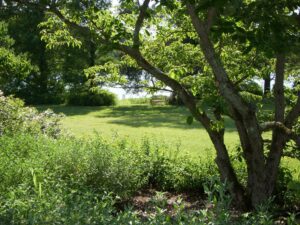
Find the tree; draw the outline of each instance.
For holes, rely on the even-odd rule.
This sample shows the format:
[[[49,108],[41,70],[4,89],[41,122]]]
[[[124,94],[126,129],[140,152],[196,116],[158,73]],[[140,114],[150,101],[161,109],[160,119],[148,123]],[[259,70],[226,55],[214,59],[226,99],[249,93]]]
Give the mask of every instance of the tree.
[[[7,26],[5,22],[0,21],[0,79],[0,90],[4,91],[6,95],[7,94],[12,94],[17,93],[22,87],[26,78],[34,69],[30,62],[25,55],[18,55],[13,51],[12,47],[14,40],[8,35]]]
[[[300,113],[300,97],[299,86],[294,93],[291,106],[286,108],[284,89],[285,68],[288,54],[299,47],[299,26],[295,20],[296,9],[300,7],[298,2],[282,0],[274,2],[262,1],[183,1],[156,1],[144,0],[142,4],[138,1],[120,1],[119,11],[110,9],[104,10],[96,6],[100,1],[80,1],[86,10],[82,11],[75,10],[68,1],[27,1],[19,0],[14,2],[33,5],[46,8],[52,16],[44,25],[45,31],[43,37],[49,45],[66,44],[80,45],[80,41],[75,37],[79,35],[87,36],[91,34],[96,44],[125,53],[126,57],[122,57],[125,62],[137,65],[151,75],[158,87],[167,86],[177,93],[191,113],[194,119],[202,124],[208,133],[217,153],[216,161],[222,179],[230,182],[230,191],[236,203],[242,207],[250,206],[256,207],[273,194],[281,157],[288,141],[292,140],[299,146],[299,135],[293,129]],[[274,90],[275,114],[271,121],[261,121],[255,97],[251,91],[255,77],[260,76],[257,64],[262,61],[254,59],[254,63],[248,63],[251,56],[265,54],[264,59],[268,59],[268,66],[275,60],[275,83]],[[228,115],[234,120],[239,136],[248,175],[246,188],[241,184],[232,165],[224,138],[225,129],[223,123],[223,114]],[[104,70],[107,77],[112,81],[124,81],[118,75],[119,66],[108,63],[104,66],[95,66],[87,72],[99,74]],[[264,141],[263,135],[264,131],[272,131],[271,145]],[[213,113],[209,114],[204,106],[208,101]],[[62,31],[52,31],[59,24]],[[299,76],[294,77],[298,82]],[[64,36],[59,35],[63,32]]]
[[[74,46],[62,46],[61,48],[53,50],[46,48],[46,43],[41,38],[41,30],[38,25],[47,18],[45,8],[25,5],[17,5],[8,0],[1,8],[1,18],[7,21],[7,32],[14,40],[12,47],[17,54],[26,54],[32,64],[36,66],[36,70],[32,71],[22,81],[22,86],[15,86],[10,93],[14,94],[23,99],[29,104],[46,104],[60,103],[66,100],[66,92],[72,91],[76,91],[85,87],[85,83],[87,79],[83,72],[84,69],[94,65],[96,61],[101,63],[101,58],[106,58],[105,51],[101,51],[95,46],[91,37],[85,37],[81,39],[83,44],[81,48]],[[82,8],[78,8],[75,3],[76,10],[85,10]]]

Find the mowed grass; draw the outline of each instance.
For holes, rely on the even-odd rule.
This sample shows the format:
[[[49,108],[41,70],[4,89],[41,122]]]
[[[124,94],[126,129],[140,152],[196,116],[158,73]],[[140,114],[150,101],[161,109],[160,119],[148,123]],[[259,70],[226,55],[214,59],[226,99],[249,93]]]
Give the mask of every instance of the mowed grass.
[[[213,146],[207,133],[199,123],[194,121],[192,125],[186,124],[186,119],[190,114],[184,107],[166,106],[134,105],[122,105],[111,107],[86,107],[64,106],[39,106],[38,109],[43,110],[50,108],[57,113],[64,113],[66,116],[63,121],[63,126],[69,131],[79,137],[88,137],[96,132],[104,137],[109,138],[117,135],[121,137],[125,137],[131,141],[140,141],[146,138],[160,142],[170,146],[183,152],[187,152],[192,154],[203,155],[212,153]],[[225,138],[227,144],[233,148],[238,142],[238,137],[234,128],[232,121],[226,118],[225,123],[227,132]]]
[[[166,148],[172,151],[178,151],[183,154],[187,153],[194,157],[214,157],[215,153],[213,146],[206,131],[198,122],[194,121],[192,125],[186,124],[186,118],[190,115],[187,109],[183,107],[169,106],[154,106],[143,104],[138,105],[122,105],[110,107],[90,107],[68,106],[59,105],[57,106],[37,106],[39,110],[51,109],[55,112],[67,115],[63,120],[63,127],[69,132],[78,137],[88,137],[97,133],[106,138],[113,138],[118,137],[125,138],[129,141],[139,143],[146,139],[150,141],[157,142],[161,145],[166,145]],[[226,131],[225,138],[225,142],[231,152],[239,144],[239,139],[232,120],[225,117],[225,125]],[[282,163],[293,170],[295,178],[300,180],[300,164],[299,160],[285,158]]]

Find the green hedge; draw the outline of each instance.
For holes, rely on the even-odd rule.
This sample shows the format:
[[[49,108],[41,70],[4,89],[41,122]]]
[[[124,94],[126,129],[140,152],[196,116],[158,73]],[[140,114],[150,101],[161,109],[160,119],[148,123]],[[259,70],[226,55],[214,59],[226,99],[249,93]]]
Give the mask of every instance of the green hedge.
[[[116,95],[106,90],[105,90],[98,88],[94,88],[89,90],[77,91],[75,90],[71,92],[68,98],[67,102],[69,105],[84,106],[108,106],[115,105],[117,100],[117,99]]]

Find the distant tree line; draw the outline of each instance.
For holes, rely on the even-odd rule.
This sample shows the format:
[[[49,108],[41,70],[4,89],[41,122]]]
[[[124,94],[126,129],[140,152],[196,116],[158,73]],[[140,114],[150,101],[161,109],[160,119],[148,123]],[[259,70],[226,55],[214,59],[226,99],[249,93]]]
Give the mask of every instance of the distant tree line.
[[[63,46],[53,49],[47,48],[47,44],[41,37],[41,29],[39,24],[48,19],[45,9],[41,8],[26,6],[17,6],[9,2],[4,5],[2,0],[0,3],[1,10],[0,17],[0,89],[7,95],[12,94],[24,100],[28,104],[56,104],[65,102],[70,98],[72,102],[80,92],[89,93],[91,88],[97,87],[102,84],[89,81],[83,70],[96,64],[101,64],[118,56],[108,49],[96,46],[92,37],[86,36],[81,39],[82,47],[74,46]],[[102,4],[101,7],[108,7],[110,4]]]

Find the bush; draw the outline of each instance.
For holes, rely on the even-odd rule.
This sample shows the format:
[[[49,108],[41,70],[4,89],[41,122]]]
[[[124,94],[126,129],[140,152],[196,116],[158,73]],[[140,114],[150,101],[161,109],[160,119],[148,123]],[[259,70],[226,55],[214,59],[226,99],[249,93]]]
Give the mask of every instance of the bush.
[[[206,157],[204,161],[202,158],[195,158],[191,159],[190,155],[179,155],[179,151],[175,151],[171,149],[157,141],[150,142],[147,138],[142,145],[142,151],[146,152],[144,158],[147,162],[148,166],[147,165],[148,183],[149,185],[159,190],[166,191],[194,191],[199,193],[203,192],[203,185],[212,174],[217,173],[217,169],[213,162],[212,158]]]
[[[98,88],[91,88],[93,89],[77,91],[75,90],[70,93],[67,103],[70,105],[83,106],[108,106],[115,105],[117,100],[116,96],[112,93],[106,90],[105,90]]]
[[[42,133],[53,137],[57,137],[60,133],[61,130],[59,125],[62,115],[58,115],[49,110],[39,113],[35,108],[29,107],[25,107],[23,101],[19,99],[15,98],[11,96],[5,97],[0,90],[0,136],[4,134],[12,134],[20,132],[24,132],[34,134]]]

